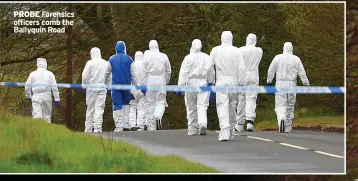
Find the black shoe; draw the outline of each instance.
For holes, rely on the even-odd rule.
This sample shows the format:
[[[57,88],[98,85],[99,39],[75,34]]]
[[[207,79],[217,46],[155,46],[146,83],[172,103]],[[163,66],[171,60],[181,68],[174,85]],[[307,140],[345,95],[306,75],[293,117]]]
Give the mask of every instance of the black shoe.
[[[136,131],[140,128],[138,127],[133,127],[132,126],[131,131]]]
[[[285,125],[284,120],[281,120],[279,131],[279,132],[284,133],[285,127]]]
[[[156,120],[156,126],[157,130],[161,130],[162,129],[162,125],[160,120]]]
[[[144,125],[144,130],[147,131],[147,127],[148,126]]]
[[[123,128],[123,131],[131,131],[131,129],[127,128]]]

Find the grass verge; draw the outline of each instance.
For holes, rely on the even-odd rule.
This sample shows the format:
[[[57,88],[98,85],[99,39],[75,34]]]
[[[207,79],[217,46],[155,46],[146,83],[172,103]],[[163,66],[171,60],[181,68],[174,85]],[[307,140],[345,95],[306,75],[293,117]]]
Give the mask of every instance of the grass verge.
[[[3,111],[0,111],[0,170],[4,173],[102,173],[217,173],[218,171],[200,164],[190,162],[178,157],[172,155],[163,157],[149,155],[139,148],[122,141],[115,141],[103,139],[97,136],[80,133],[76,132],[72,132],[62,125],[49,124],[42,120],[38,119],[34,119],[11,115]]]
[[[343,132],[344,130],[344,117],[345,116],[342,115],[338,116],[316,116],[300,117],[296,119],[293,120],[293,129],[296,130],[312,130],[317,131],[338,132]],[[278,126],[277,121],[276,119],[272,120],[263,120],[255,124],[255,128],[257,131],[261,131],[278,130]]]

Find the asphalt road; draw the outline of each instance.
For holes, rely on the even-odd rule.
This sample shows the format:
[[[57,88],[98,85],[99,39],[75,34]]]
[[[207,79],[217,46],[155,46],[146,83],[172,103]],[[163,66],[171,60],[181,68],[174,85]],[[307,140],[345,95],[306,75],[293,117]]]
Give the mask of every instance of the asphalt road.
[[[194,162],[199,162],[222,172],[233,173],[245,173],[249,174],[266,173],[334,173],[341,174],[345,172],[344,143],[344,134],[340,133],[334,133],[303,131],[294,131],[289,134],[272,131],[268,132],[244,132],[236,135],[234,140],[226,142],[218,142],[218,132],[209,130],[206,136],[186,136],[186,130],[160,130],[162,131],[144,132],[124,132],[116,133],[110,132],[100,134],[106,138],[123,140],[140,147],[144,150],[154,155],[168,155],[173,154]]]

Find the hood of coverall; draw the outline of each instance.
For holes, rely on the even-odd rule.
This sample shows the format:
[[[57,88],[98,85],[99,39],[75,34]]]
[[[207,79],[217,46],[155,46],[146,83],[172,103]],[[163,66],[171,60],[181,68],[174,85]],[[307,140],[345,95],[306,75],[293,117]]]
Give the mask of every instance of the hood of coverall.
[[[231,45],[232,47],[233,43],[233,35],[231,31],[223,31],[221,37],[222,46],[223,45]]]
[[[101,59],[101,52],[99,48],[95,47],[93,48],[92,48],[90,52],[91,56],[91,58],[92,60],[97,59]]]
[[[137,61],[141,62],[143,59],[143,53],[141,51],[137,51],[135,54],[135,61]]]
[[[257,38],[255,34],[250,33],[247,37],[246,42],[246,46],[255,46],[257,42]]]
[[[291,42],[286,42],[284,43],[283,52],[285,54],[293,54],[293,46]]]
[[[47,63],[46,59],[42,58],[37,58],[37,67],[40,68],[47,69]]]
[[[117,54],[123,53],[121,54],[126,54],[126,46],[124,42],[122,41],[118,41],[116,44],[115,49]]]
[[[149,50],[151,51],[155,51],[159,52],[159,46],[157,41],[155,40],[151,40],[149,43]]]
[[[201,51],[202,45],[201,41],[199,39],[195,39],[192,41],[192,45],[191,48],[190,53],[197,53]]]

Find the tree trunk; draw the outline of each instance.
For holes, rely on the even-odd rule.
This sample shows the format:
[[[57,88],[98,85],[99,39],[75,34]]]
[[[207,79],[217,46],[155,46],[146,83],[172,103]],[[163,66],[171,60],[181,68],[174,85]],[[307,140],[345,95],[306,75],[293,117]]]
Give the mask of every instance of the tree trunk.
[[[73,56],[72,47],[72,38],[73,40],[72,33],[72,26],[70,25],[68,25],[67,30],[67,75],[66,82],[68,83],[72,83],[73,72],[72,71],[73,65],[72,60]],[[69,129],[71,129],[71,125],[72,109],[72,89],[68,88],[66,91],[66,96],[67,94],[66,101],[66,124]],[[72,12],[72,4],[68,4],[68,12]],[[69,19],[72,20],[72,19],[73,18]]]

